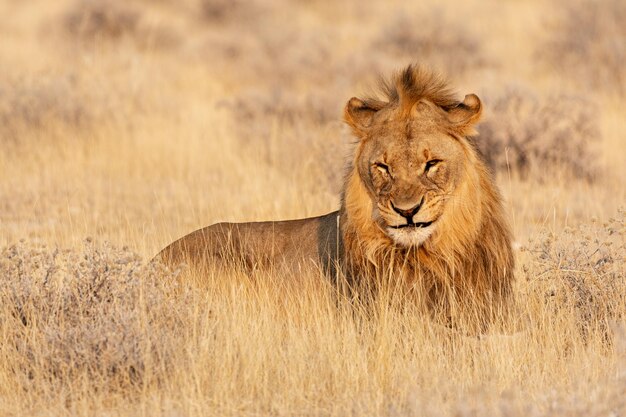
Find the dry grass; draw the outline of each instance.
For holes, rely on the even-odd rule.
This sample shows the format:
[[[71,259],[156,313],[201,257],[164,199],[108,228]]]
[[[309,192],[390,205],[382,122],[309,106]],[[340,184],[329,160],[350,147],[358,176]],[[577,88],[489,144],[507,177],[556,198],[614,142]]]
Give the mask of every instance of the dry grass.
[[[231,272],[226,276],[210,270],[198,277],[183,276],[183,286],[155,265],[144,267],[133,253],[87,242],[82,250],[66,252],[27,247],[24,243],[6,249],[2,256],[3,290],[2,356],[9,359],[0,370],[6,390],[2,391],[8,413],[81,413],[93,410],[132,414],[141,410],[168,415],[347,415],[397,415],[467,413],[511,416],[531,411],[533,415],[559,415],[564,412],[595,416],[624,409],[622,394],[626,381],[615,377],[613,370],[624,360],[613,351],[613,335],[608,341],[604,320],[617,320],[624,311],[623,263],[612,262],[610,280],[595,292],[603,296],[591,301],[593,307],[613,309],[582,321],[575,312],[582,308],[578,288],[570,292],[569,271],[554,259],[543,260],[549,271],[533,275],[519,286],[519,316],[527,318],[521,333],[510,336],[491,335],[481,340],[440,331],[412,307],[394,308],[400,302],[388,291],[377,303],[360,306],[338,298],[331,286],[320,286],[320,276],[301,277],[298,285],[285,287],[283,280],[295,277],[252,275]],[[554,250],[547,242],[530,249],[542,259]],[[205,285],[189,288],[189,279],[200,279]],[[572,259],[579,249],[556,255]],[[623,251],[623,242],[613,253]],[[590,270],[579,271],[589,278]]]
[[[265,2],[184,1],[38,2],[0,3],[0,76],[0,296],[0,415],[180,415],[537,416],[601,416],[626,414],[626,309],[624,223],[625,188],[623,99],[610,92],[624,90],[612,59],[577,59],[575,74],[531,64],[549,39],[563,39],[563,26],[547,27],[540,18],[550,10],[542,2],[471,2],[445,6],[387,3]],[[511,216],[518,247],[515,322],[520,333],[488,335],[479,339],[445,331],[389,292],[367,306],[344,300],[318,275],[286,276],[235,271],[172,272],[147,262],[160,248],[184,233],[213,222],[307,217],[336,209],[344,162],[352,140],[339,121],[345,100],[364,92],[377,75],[418,59],[447,70],[463,93],[479,92],[488,114],[476,142],[493,164]],[[611,39],[610,25],[588,25],[566,17],[579,39]],[[581,42],[592,57],[617,57],[611,42]],[[593,21],[605,7],[583,8],[575,4],[567,7],[583,22]],[[570,47],[552,44],[550,51],[569,55]],[[571,90],[571,81],[602,87]],[[610,11],[620,7],[610,0],[602,3]]]

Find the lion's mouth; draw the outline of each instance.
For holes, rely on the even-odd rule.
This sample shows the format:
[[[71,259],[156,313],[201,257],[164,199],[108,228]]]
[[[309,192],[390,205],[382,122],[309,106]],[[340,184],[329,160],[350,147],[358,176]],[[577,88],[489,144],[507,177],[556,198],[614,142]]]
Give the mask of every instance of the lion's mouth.
[[[435,221],[430,221],[428,222],[423,222],[409,223],[397,225],[390,225],[389,227],[394,229],[413,228],[424,228],[430,226]]]

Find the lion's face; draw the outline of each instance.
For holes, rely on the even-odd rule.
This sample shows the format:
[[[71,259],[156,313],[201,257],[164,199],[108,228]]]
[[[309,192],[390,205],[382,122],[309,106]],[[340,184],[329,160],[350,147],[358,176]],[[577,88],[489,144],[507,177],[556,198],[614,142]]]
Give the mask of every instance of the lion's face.
[[[444,213],[457,184],[462,178],[461,174],[464,164],[464,155],[463,150],[457,139],[439,130],[426,120],[414,119],[409,121],[381,120],[372,127],[369,138],[363,143],[358,166],[359,175],[369,192],[374,208],[372,212],[373,220],[397,243],[404,246],[419,245],[429,238],[436,229],[438,220]]]
[[[402,113],[401,109],[392,107],[380,109],[361,116],[367,116],[365,128],[361,130],[361,140],[354,165],[372,201],[371,220],[397,244],[407,247],[421,245],[436,232],[438,224],[445,215],[448,208],[455,203],[454,196],[455,191],[466,177],[469,165],[465,148],[466,144],[460,133],[454,131],[449,113],[428,102],[415,103],[408,113]]]

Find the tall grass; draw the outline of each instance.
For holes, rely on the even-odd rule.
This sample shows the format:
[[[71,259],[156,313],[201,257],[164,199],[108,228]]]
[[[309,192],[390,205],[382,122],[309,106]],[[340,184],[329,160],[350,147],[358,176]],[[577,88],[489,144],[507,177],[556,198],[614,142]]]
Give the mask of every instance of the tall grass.
[[[181,272],[181,276],[169,276],[156,265],[142,266],[133,254],[88,242],[82,251],[62,253],[18,245],[5,250],[2,259],[2,356],[4,360],[0,373],[6,412],[85,413],[95,409],[130,415],[144,409],[150,414],[221,415],[347,415],[400,415],[453,413],[476,409],[491,413],[522,415],[530,404],[538,415],[559,415],[564,409],[581,413],[619,410],[626,381],[616,378],[614,367],[625,365],[612,347],[625,341],[613,338],[603,323],[622,318],[625,311],[623,266],[612,265],[613,283],[604,288],[595,304],[610,311],[583,320],[573,312],[580,309],[579,288],[570,289],[562,280],[570,271],[556,264],[518,286],[519,333],[486,335],[480,338],[449,331],[435,324],[410,305],[403,305],[394,292],[382,290],[376,301],[363,304],[342,297],[321,275],[287,276],[223,271]],[[593,265],[578,274],[591,274]]]

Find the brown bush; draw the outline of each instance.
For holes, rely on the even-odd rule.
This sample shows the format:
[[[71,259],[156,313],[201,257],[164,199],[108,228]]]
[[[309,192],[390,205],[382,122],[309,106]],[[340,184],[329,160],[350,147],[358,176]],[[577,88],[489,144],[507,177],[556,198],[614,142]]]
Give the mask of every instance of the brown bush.
[[[296,170],[312,155],[323,176],[322,182],[332,189],[338,189],[344,164],[343,142],[341,136],[341,109],[343,102],[331,93],[322,94],[314,93],[296,95],[280,88],[269,91],[256,90],[244,93],[222,104],[231,109],[234,125],[234,130],[238,139],[246,148],[253,147],[258,150],[260,156],[265,158],[270,165],[284,170],[286,175]]]
[[[55,140],[79,132],[81,138],[89,138],[92,131],[103,125],[127,129],[135,123],[137,115],[156,111],[161,104],[154,99],[154,79],[148,80],[149,75],[145,75],[143,84],[136,86],[134,91],[129,92],[127,88],[127,79],[108,78],[102,74],[96,74],[85,77],[72,72],[63,74],[51,74],[26,81],[14,76],[5,82],[0,82],[0,145],[30,143],[29,139],[51,143]],[[171,113],[169,104],[165,103],[161,108]]]
[[[138,11],[126,7],[122,7],[120,3],[113,1],[92,0],[78,2],[67,14],[65,18],[65,26],[67,31],[72,35],[82,38],[92,39],[96,38],[105,39],[117,39],[126,36],[136,35],[139,29],[140,15]]]
[[[264,79],[263,85],[296,88],[303,85],[323,86],[332,89],[332,83],[341,78],[340,63],[334,53],[331,37],[325,33],[312,35],[301,31],[287,22],[280,31],[269,31],[268,27],[284,24],[272,19],[261,20],[252,22],[244,28],[229,28],[215,33],[207,39],[204,50],[210,62],[220,62],[225,64],[229,72],[236,76],[236,82],[240,85],[252,84],[258,85],[257,79]]]
[[[84,127],[94,116],[94,108],[87,103],[88,99],[85,95],[78,92],[76,79],[69,77],[55,77],[53,78],[40,78],[35,82],[27,84],[16,82],[8,83],[0,87],[0,137],[4,143],[17,141],[26,130],[42,130],[50,127],[51,122],[73,127]]]
[[[271,121],[276,118],[282,123],[290,125],[305,124],[312,126],[322,126],[339,121],[341,114],[341,106],[335,97],[327,94],[320,94],[312,93],[301,95],[292,94],[284,89],[277,88],[271,91],[255,90],[250,91],[222,103],[233,110],[238,119],[247,121],[237,126],[243,138],[260,137],[268,136],[271,132]]]
[[[97,245],[88,240],[81,251],[59,251],[20,243],[3,249],[0,258],[0,326],[4,336],[3,353],[20,360],[11,362],[12,371],[18,379],[24,379],[23,387],[35,387],[47,381],[61,387],[86,377],[97,385],[109,389],[123,388],[150,382],[144,373],[146,361],[150,361],[150,366],[164,369],[170,366],[182,330],[181,325],[187,303],[179,302],[190,294],[178,289],[172,275],[157,265],[144,265],[138,257],[127,249],[116,249],[108,245]]]
[[[606,0],[599,2],[591,0],[577,0],[575,1],[558,1],[555,5],[560,14],[555,23],[549,28],[551,32],[546,43],[539,46],[536,54],[556,71],[573,77],[581,88],[592,87],[611,92],[623,93],[626,89],[626,34],[626,8],[622,0]]]
[[[596,112],[592,103],[580,96],[561,94],[542,97],[525,88],[509,87],[495,99],[486,98],[489,112],[484,123],[479,126],[480,135],[475,141],[489,164],[494,170],[505,172],[510,169],[523,177],[532,176],[540,179],[545,175],[549,175],[561,170],[575,177],[592,180],[598,169],[592,146],[601,136]]]
[[[597,222],[582,225],[575,229],[567,228],[562,234],[544,233],[536,240],[530,242],[524,250],[532,255],[533,261],[525,265],[524,271],[533,288],[543,288],[546,302],[554,310],[562,309],[573,312],[582,335],[586,336],[593,331],[600,331],[605,334],[609,334],[610,324],[623,321],[626,304],[626,289],[624,255],[626,251],[626,211],[620,211],[617,216],[601,224]]]
[[[243,20],[254,20],[259,17],[257,15],[265,10],[261,3],[257,1],[227,0],[198,0],[198,6],[199,12],[198,16],[203,20],[210,23],[228,23],[241,24]]]
[[[373,49],[382,53],[395,62],[411,62],[418,60],[431,66],[444,69],[447,73],[454,74],[473,68],[481,67],[487,64],[479,39],[472,33],[459,24],[452,21],[441,9],[432,8],[419,15],[411,16],[399,15],[385,27],[382,32],[374,42]]]
[[[90,0],[77,2],[65,13],[63,20],[63,27],[66,33],[73,41],[77,41],[81,46],[92,46],[94,42],[117,42],[128,39],[134,45],[140,48],[159,49],[173,49],[181,43],[181,36],[173,27],[163,23],[164,19],[158,19],[158,23],[145,18],[145,7],[132,6],[127,2],[116,0]]]

